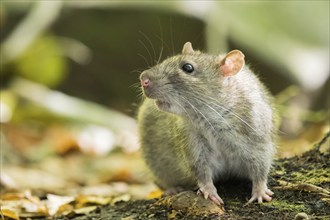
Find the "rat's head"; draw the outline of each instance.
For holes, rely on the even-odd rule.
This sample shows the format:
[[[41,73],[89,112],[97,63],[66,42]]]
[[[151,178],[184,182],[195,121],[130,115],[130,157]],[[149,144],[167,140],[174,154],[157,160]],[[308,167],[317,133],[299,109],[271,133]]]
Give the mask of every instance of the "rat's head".
[[[243,67],[245,62],[243,53],[237,50],[232,51],[224,56],[217,56],[205,54],[199,51],[194,51],[190,42],[186,42],[184,46],[181,54],[168,58],[161,63],[145,71],[140,75],[141,85],[145,96],[155,100],[157,106],[162,110],[178,114],[182,114],[187,113],[187,109],[195,109],[197,104],[201,104],[206,97],[213,97],[220,92],[222,85],[222,81],[226,78],[237,74]],[[196,103],[199,99],[200,103]]]

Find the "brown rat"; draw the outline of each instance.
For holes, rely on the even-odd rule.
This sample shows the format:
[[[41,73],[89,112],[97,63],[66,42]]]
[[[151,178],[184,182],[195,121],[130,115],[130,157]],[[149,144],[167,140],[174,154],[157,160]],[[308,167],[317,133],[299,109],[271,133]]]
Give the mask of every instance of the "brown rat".
[[[275,151],[274,136],[274,115],[271,105],[271,98],[267,91],[258,79],[245,64],[243,53],[237,50],[232,51],[224,56],[209,55],[193,49],[191,43],[187,42],[184,46],[181,54],[169,58],[157,65],[143,72],[140,77],[143,92],[146,97],[139,111],[138,118],[141,145],[144,158],[155,178],[156,183],[163,189],[172,192],[183,190],[192,190],[198,188],[198,192],[202,194],[217,204],[223,203],[214,185],[215,181],[232,177],[242,177],[252,180],[252,196],[249,202],[256,201],[270,201],[273,194],[267,187],[267,178]]]

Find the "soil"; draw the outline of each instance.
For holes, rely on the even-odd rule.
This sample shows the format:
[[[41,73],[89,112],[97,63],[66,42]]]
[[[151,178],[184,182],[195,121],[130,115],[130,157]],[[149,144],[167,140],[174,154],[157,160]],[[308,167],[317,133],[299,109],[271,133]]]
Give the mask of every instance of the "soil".
[[[92,220],[119,219],[123,220],[140,219],[192,219],[252,219],[265,219],[270,220],[277,219],[330,219],[330,197],[329,193],[330,185],[330,159],[329,140],[330,133],[328,133],[321,142],[315,145],[313,149],[298,157],[298,156],[288,159],[282,159],[276,160],[269,179],[269,185],[275,194],[273,200],[268,203],[258,204],[256,203],[245,205],[249,198],[251,189],[251,183],[239,180],[233,180],[229,182],[223,183],[217,187],[219,193],[225,202],[225,212],[222,214],[210,212],[206,209],[200,212],[191,212],[184,208],[180,210],[177,206],[174,207],[170,196],[149,200],[143,200],[123,202],[119,202],[113,205],[102,206],[97,208],[94,212],[88,215],[70,217],[70,219],[79,220]],[[195,193],[183,193],[182,196],[192,201],[198,197]],[[190,208],[199,209],[198,205],[191,203]],[[56,219],[69,219],[69,217],[59,217]],[[325,151],[321,153],[320,148],[326,147]]]

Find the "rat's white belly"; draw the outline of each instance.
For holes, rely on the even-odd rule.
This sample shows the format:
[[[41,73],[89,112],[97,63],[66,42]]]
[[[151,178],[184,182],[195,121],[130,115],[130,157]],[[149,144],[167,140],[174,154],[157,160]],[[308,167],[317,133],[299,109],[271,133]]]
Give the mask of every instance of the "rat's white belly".
[[[213,173],[214,178],[224,179],[232,177],[237,177],[248,178],[249,176],[248,168],[246,158],[243,156],[245,155],[244,148],[244,143],[240,143],[237,139],[234,144],[231,140],[222,139],[221,141],[215,140],[210,141],[210,146],[211,144],[213,151],[214,149],[214,154],[211,154],[209,160],[210,166]]]

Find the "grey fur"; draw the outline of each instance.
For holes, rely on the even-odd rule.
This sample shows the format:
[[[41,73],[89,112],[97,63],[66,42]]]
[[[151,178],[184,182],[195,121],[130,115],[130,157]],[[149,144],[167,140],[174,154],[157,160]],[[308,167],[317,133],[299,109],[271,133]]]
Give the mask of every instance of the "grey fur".
[[[202,194],[218,204],[222,202],[216,191],[213,183],[217,180],[235,176],[251,179],[253,183],[253,189],[251,201],[256,200],[268,200],[272,193],[267,188],[267,176],[270,169],[275,151],[274,136],[274,119],[270,95],[255,75],[246,66],[234,76],[224,77],[219,73],[219,62],[222,57],[205,54],[198,51],[191,54],[181,54],[169,58],[141,74],[141,78],[146,77],[151,81],[150,87],[144,89],[144,93],[147,97],[140,108],[138,118],[141,145],[144,158],[155,178],[156,183],[164,190],[170,190],[174,188],[191,189],[199,189]],[[191,63],[196,70],[190,74],[180,69],[184,63]]]

